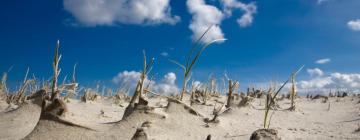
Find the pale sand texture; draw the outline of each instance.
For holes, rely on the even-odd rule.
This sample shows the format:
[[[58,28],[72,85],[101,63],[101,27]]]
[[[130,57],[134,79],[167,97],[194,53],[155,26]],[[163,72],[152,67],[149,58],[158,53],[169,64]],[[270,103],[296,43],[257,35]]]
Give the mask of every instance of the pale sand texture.
[[[0,139],[3,140],[14,140],[23,138],[32,132],[33,130],[36,126],[40,118],[42,97],[38,95],[35,99],[26,101],[20,106],[17,109],[13,110],[6,110],[4,103],[1,103],[2,109],[3,109],[0,113]]]
[[[69,111],[62,119],[94,130],[87,129],[82,127],[68,125],[51,120],[42,119],[31,133],[24,139],[121,139],[126,140],[131,139],[135,132],[144,122],[149,121],[149,127],[144,128],[149,139],[164,140],[181,140],[185,139],[194,140],[204,140],[210,133],[213,140],[224,139],[249,140],[251,133],[258,129],[262,128],[264,116],[264,103],[265,99],[255,99],[250,106],[240,108],[235,105],[240,101],[235,100],[231,110],[219,116],[219,123],[205,123],[203,118],[212,118],[212,113],[215,105],[220,106],[221,104],[214,101],[215,99],[221,102],[226,102],[226,97],[213,98],[204,105],[192,105],[194,109],[205,117],[202,117],[189,113],[189,109],[185,108],[184,105],[172,102],[168,104],[166,98],[157,97],[149,99],[149,106],[156,108],[151,111],[144,111],[143,107],[136,111],[124,120],[121,120],[125,107],[112,104],[112,100],[108,99],[99,100],[89,103],[80,102],[76,100],[72,100],[67,104]],[[358,97],[330,98],[327,103],[323,103],[322,99],[312,100],[301,97],[296,100],[296,111],[290,111],[286,110],[290,105],[290,100],[286,99],[279,101],[280,109],[273,114],[270,127],[279,131],[279,136],[285,140],[299,139],[310,140],[316,139],[321,140],[360,139],[360,132],[355,132],[360,122],[359,109],[360,106]],[[190,98],[185,95],[185,99]],[[25,126],[20,124],[20,128]],[[328,110],[329,106],[330,101],[330,110]]]

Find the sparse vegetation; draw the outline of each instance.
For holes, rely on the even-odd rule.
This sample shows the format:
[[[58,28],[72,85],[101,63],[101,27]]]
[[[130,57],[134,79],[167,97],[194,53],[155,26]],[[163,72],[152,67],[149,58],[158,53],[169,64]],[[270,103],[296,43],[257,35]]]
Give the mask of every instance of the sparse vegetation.
[[[299,71],[300,72],[303,68],[305,66],[303,66],[299,69],[297,69],[299,70],[293,73],[292,74],[290,78],[291,80],[292,85],[291,86],[291,105],[290,110],[294,111],[296,107],[295,104],[295,99],[297,95],[296,91],[296,87],[295,78]]]
[[[210,26],[203,34],[195,43],[193,47],[187,56],[185,65],[183,65],[176,61],[172,60],[169,60],[172,62],[177,65],[182,69],[184,74],[183,76],[182,91],[181,89],[180,99],[182,102],[183,97],[186,92],[187,86],[188,81],[189,81],[191,76],[191,72],[199,57],[207,47],[208,47],[212,44],[220,41],[224,41],[226,39],[219,39],[213,40],[205,44],[204,45],[200,43],[205,35],[210,30],[212,26]]]
[[[140,78],[136,86],[136,88],[134,94],[131,99],[129,104],[125,110],[123,117],[124,118],[131,114],[134,110],[138,104],[138,103],[142,103],[147,102],[143,99],[142,95],[144,91],[144,85],[146,78],[148,74],[151,70],[153,66],[154,62],[154,58],[152,58],[148,63],[147,58],[144,50],[143,53],[143,70],[142,70]],[[144,102],[139,102],[142,101]],[[145,90],[147,90],[146,88]]]
[[[192,130],[199,129],[198,134],[204,136],[208,135],[207,139],[211,139],[211,135],[217,138],[222,135],[226,138],[243,137],[249,135],[233,134],[228,132],[243,132],[243,130],[236,130],[232,127],[228,128],[227,126],[240,126],[245,123],[245,127],[256,128],[260,125],[248,119],[256,118],[259,113],[264,113],[263,128],[256,130],[249,139],[269,138],[280,139],[279,134],[283,134],[284,130],[280,133],[274,128],[279,127],[278,118],[271,123],[274,116],[281,112],[282,116],[290,117],[296,116],[293,120],[300,121],[314,114],[300,111],[307,108],[303,107],[305,101],[298,98],[297,100],[302,102],[295,102],[297,97],[296,84],[295,78],[303,66],[295,72],[277,89],[275,84],[271,83],[269,87],[250,85],[245,92],[239,89],[240,82],[230,79],[226,74],[223,83],[217,81],[215,77],[209,78],[207,82],[199,83],[192,82],[190,91],[190,101],[183,100],[187,89],[187,83],[190,79],[192,70],[200,55],[207,47],[220,39],[212,41],[204,45],[198,44],[191,51],[184,66],[175,61],[170,60],[181,67],[184,71],[183,87],[177,97],[154,92],[155,82],[153,77],[148,80],[149,74],[154,64],[154,58],[149,60],[144,52],[142,69],[133,95],[128,95],[130,86],[124,82],[116,91],[97,83],[95,88],[78,87],[75,74],[77,64],[74,65],[72,79],[67,85],[66,76],[61,84],[57,84],[60,72],[59,63],[61,58],[59,54],[60,42],[56,45],[53,62],[53,74],[51,79],[40,82],[34,75],[29,80],[29,68],[26,72],[20,87],[11,95],[6,84],[8,72],[4,73],[0,85],[0,97],[6,97],[8,103],[15,106],[6,108],[4,112],[9,113],[19,111],[25,106],[34,104],[36,99],[36,106],[40,106],[37,115],[42,115],[40,120],[31,121],[33,125],[42,125],[34,129],[33,134],[27,134],[23,136],[33,137],[44,131],[46,136],[52,138],[54,134],[66,132],[73,136],[77,136],[66,129],[61,131],[57,128],[68,128],[69,125],[74,132],[81,132],[86,135],[88,133],[106,139],[111,138],[143,139],[154,138],[152,129],[161,132],[167,132],[167,129],[172,129],[181,133],[186,133],[189,137],[194,138]],[[349,96],[348,92],[339,91],[335,100],[331,100],[332,93],[329,97],[319,94],[314,96],[310,94],[306,95],[305,102],[315,104],[320,102],[309,102],[309,100],[322,99],[322,103],[328,103],[328,107],[320,110],[322,113],[330,116],[339,109],[335,104],[340,104],[347,101],[352,101],[358,97]],[[284,88],[290,82],[289,95],[281,94]],[[284,131],[308,131],[303,128],[288,128]],[[209,128],[216,130],[221,127],[221,132],[210,131],[215,134],[206,134]],[[289,109],[283,109],[279,106],[291,104]],[[0,112],[0,128],[3,123],[1,120],[5,113]],[[305,120],[305,122],[318,126],[314,121]],[[296,113],[287,110],[295,111],[295,107],[302,108]],[[48,122],[52,123],[51,129],[46,126]],[[84,116],[91,119],[86,121],[82,120]],[[42,129],[41,127],[49,129],[45,131],[36,129]],[[330,111],[330,102],[334,104]],[[122,118],[118,114],[124,111]],[[182,130],[188,126],[190,130]],[[96,128],[102,130],[95,133]],[[360,131],[360,125],[355,131]],[[270,125],[277,125],[271,129]],[[125,133],[118,133],[120,129]],[[261,102],[265,97],[265,103]],[[284,121],[290,120],[284,117]],[[91,101],[89,104],[82,103]],[[84,112],[83,108],[90,113]],[[83,102],[72,102],[79,100]],[[289,122],[296,124],[300,122]],[[11,117],[10,121],[15,120]],[[61,127],[57,125],[61,123]],[[106,129],[106,133],[102,131]]]
[[[50,100],[53,101],[57,98],[58,98],[59,94],[58,87],[57,88],[58,77],[60,74],[61,70],[59,70],[59,63],[61,59],[61,55],[59,55],[60,42],[58,39],[54,54],[54,57],[52,65],[53,67],[53,72],[52,87]]]
[[[301,69],[305,66],[302,66],[302,67],[298,69],[295,73],[293,73],[289,79],[283,83],[281,87],[279,88],[273,96],[270,94],[269,93],[266,97],[265,110],[264,121],[263,125],[264,129],[268,129],[270,126],[270,121],[271,121],[270,119],[268,123],[268,116],[271,106],[273,106],[275,102],[276,97],[289,81],[293,79],[292,77],[294,77],[297,73],[301,71]],[[292,106],[293,104],[293,99],[292,101]],[[293,94],[295,94],[294,92]]]
[[[236,87],[238,87],[239,83],[238,82],[234,82],[231,80],[229,80],[229,88],[227,100],[226,108],[230,108],[232,104],[232,102],[234,99],[233,93]]]

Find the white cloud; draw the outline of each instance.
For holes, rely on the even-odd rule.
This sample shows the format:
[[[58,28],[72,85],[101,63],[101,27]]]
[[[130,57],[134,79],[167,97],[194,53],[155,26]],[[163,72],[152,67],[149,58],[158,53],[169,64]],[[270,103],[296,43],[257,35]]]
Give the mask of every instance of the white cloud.
[[[167,94],[167,95],[171,94],[175,94],[178,93],[179,90],[175,82],[176,81],[176,77],[175,73],[169,72],[171,73],[167,73],[163,78],[160,83],[156,83],[155,81],[151,81],[148,79],[145,80],[145,85],[151,84],[150,86],[151,90],[153,90],[158,93],[163,94]],[[137,83],[140,78],[141,74],[140,72],[132,71],[123,71],[113,78],[113,82],[118,85],[124,85],[130,88],[130,94],[132,94],[135,88]]]
[[[235,0],[221,0],[222,3],[224,7],[224,13],[225,13],[229,16],[231,16],[233,10],[238,9],[242,10],[244,13],[241,17],[237,19],[237,23],[238,23],[240,27],[246,27],[252,24],[254,18],[253,16],[257,11],[257,5],[256,7],[255,3],[245,4],[239,1]]]
[[[347,24],[347,25],[351,30],[356,31],[360,31],[360,19],[355,19],[357,20],[350,20]]]
[[[314,77],[323,76],[324,74],[322,70],[318,68],[313,68],[315,69],[307,69],[307,71],[310,75],[310,76]]]
[[[325,64],[330,62],[332,60],[329,58],[323,58],[325,59],[320,59],[315,62],[315,63],[320,64]]]
[[[161,52],[160,55],[166,57],[170,56],[169,55],[168,52]]]
[[[336,72],[325,76],[321,76],[315,77],[309,80],[304,80],[299,82],[298,85],[299,89],[303,92],[308,91],[329,92],[330,89],[337,90],[337,89],[341,90],[346,91],[358,92],[360,88],[360,73],[349,73],[351,74],[341,73]]]
[[[167,74],[166,74],[163,79],[162,82],[164,83],[171,84],[175,84],[176,78],[176,77],[175,73],[171,72]]]
[[[222,10],[212,5],[206,4],[205,0],[187,0],[187,5],[189,13],[193,16],[189,27],[192,32],[193,32],[192,39],[196,40],[211,26],[213,26],[211,30],[210,29],[204,38],[203,38],[202,42],[208,42],[216,39],[220,39],[224,38],[224,34],[220,26],[223,20],[232,16],[232,11],[238,9],[242,10],[245,13],[241,17],[237,19],[237,23],[238,23],[240,27],[246,27],[252,24],[254,18],[253,16],[256,12],[257,7],[256,7],[255,3],[245,4],[239,1],[235,0],[220,0],[223,6]]]
[[[173,24],[177,23],[180,19],[180,17],[171,15],[170,0],[108,0],[64,0],[63,5],[64,5],[64,9],[71,13],[75,17],[76,21],[86,26],[108,25],[121,24],[146,24],[148,25],[165,23],[169,24]]]
[[[122,71],[124,72],[120,72],[117,76],[113,77],[113,83],[117,84],[118,85],[123,85],[130,88],[133,91],[136,87],[136,85],[139,79],[140,79],[141,73],[136,71]],[[150,80],[149,79],[145,79],[145,85],[149,84]],[[153,84],[153,83],[154,82],[150,83]]]
[[[179,92],[179,88],[177,86],[175,82],[176,81],[176,77],[175,73],[171,72],[167,74],[163,77],[163,78],[161,82],[161,83],[155,85],[153,88],[155,91],[161,94],[169,95],[173,94],[177,94]]]
[[[224,15],[217,7],[206,4],[204,0],[187,0],[187,6],[190,14],[192,14],[192,20],[189,26],[190,29],[193,33],[192,38],[193,40],[197,40],[210,26],[214,25],[212,28],[206,35],[203,39],[203,42],[208,42],[215,39],[219,39],[224,38],[224,35],[219,25],[220,25],[223,19],[224,19]]]

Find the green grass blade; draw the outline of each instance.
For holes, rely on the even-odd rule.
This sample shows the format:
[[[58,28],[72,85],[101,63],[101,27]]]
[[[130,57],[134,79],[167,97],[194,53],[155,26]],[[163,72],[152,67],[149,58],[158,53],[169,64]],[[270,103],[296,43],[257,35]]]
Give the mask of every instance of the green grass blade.
[[[186,67],[178,62],[174,60],[170,59],[168,59],[169,61],[177,65],[183,69],[185,71],[186,71]]]
[[[192,49],[191,50],[187,56],[186,63],[186,65],[184,66],[188,67],[189,65],[189,64],[191,57],[195,51],[197,47],[197,45],[198,47],[201,41],[208,32],[213,26],[214,25],[212,25],[208,27],[205,31],[197,40],[193,45]]]
[[[204,50],[212,44],[216,43],[217,42],[224,41],[227,39],[217,39],[213,40],[209,42],[201,48],[200,52],[199,50],[195,57],[192,61],[191,63],[187,68],[185,75],[188,75],[194,65],[201,54]]]

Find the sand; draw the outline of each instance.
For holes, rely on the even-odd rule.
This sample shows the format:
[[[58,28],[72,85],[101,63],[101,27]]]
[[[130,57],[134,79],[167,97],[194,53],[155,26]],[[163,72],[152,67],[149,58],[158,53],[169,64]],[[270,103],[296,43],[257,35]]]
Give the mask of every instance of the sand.
[[[262,128],[264,116],[264,98],[256,98],[249,106],[240,108],[235,105],[240,101],[236,99],[230,110],[222,114],[218,117],[219,123],[205,123],[204,118],[212,118],[214,106],[221,106],[219,102],[225,102],[227,98],[223,96],[219,98],[214,97],[204,105],[193,104],[192,108],[202,115],[194,115],[185,105],[174,102],[168,102],[166,98],[160,97],[149,98],[149,107],[139,106],[135,112],[125,119],[121,120],[126,104],[122,107],[114,104],[111,99],[102,99],[92,102],[85,103],[77,100],[71,100],[67,104],[69,112],[59,119],[69,123],[65,123],[50,119],[43,118],[37,122],[36,127],[24,122],[20,125],[16,123],[0,120],[0,127],[2,131],[6,129],[9,131],[13,128],[28,130],[29,129],[35,127],[28,136],[24,131],[20,135],[12,136],[13,139],[70,139],[119,139],[128,140],[132,138],[138,128],[142,128],[148,139],[165,140],[181,140],[185,139],[194,140],[205,140],[209,134],[213,140],[224,139],[248,140],[254,131]],[[290,111],[286,109],[290,107],[290,100],[286,99],[279,101],[280,108],[273,114],[270,127],[277,130],[281,138],[287,140],[299,139],[310,140],[316,139],[325,140],[354,139],[360,139],[360,132],[355,132],[360,122],[360,110],[359,97],[352,96],[341,98],[333,97],[327,102],[323,104],[322,99],[311,100],[303,97],[296,98],[296,111]],[[24,114],[29,113],[29,111],[20,110],[21,106],[18,111]],[[6,133],[0,132],[0,137],[4,137]],[[28,115],[28,119],[35,119],[33,118]],[[183,101],[188,105],[189,101]],[[190,97],[186,96],[183,98],[187,99]]]
[[[4,102],[0,103],[2,107],[1,106],[0,117],[0,139],[3,140],[14,140],[23,138],[31,133],[36,126],[40,118],[42,98],[40,94],[39,96],[34,99],[26,101],[15,109],[9,109],[9,107],[5,107],[5,103]]]

